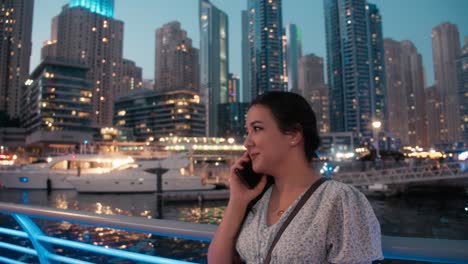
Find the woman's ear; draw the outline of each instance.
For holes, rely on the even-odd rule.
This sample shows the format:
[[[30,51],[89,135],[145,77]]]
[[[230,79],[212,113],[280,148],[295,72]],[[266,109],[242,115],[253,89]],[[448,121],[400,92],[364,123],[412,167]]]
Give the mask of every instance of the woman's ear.
[[[292,146],[294,146],[300,143],[303,138],[302,126],[298,125],[297,124],[297,128],[293,130],[295,131],[288,132],[289,139],[291,147]]]

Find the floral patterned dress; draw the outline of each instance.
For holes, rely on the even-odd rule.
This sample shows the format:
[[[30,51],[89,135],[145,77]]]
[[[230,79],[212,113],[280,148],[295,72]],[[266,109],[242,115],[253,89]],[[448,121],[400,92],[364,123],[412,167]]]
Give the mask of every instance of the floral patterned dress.
[[[312,195],[290,223],[283,233],[273,250],[270,263],[370,263],[374,260],[383,258],[381,246],[381,237],[380,226],[371,206],[365,196],[353,187],[333,180],[329,180],[323,183]],[[243,225],[237,241],[236,248],[242,260],[248,263],[263,263],[268,251],[269,247],[282,224],[287,218],[304,193],[300,195],[275,224],[268,226],[266,216],[272,188],[269,188],[248,214]]]

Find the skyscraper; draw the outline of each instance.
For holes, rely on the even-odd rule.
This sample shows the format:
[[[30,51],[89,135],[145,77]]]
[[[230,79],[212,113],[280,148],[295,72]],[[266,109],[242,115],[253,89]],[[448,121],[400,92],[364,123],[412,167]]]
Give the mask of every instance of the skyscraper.
[[[462,140],[468,142],[468,35],[465,39],[465,44],[462,50],[460,58],[457,60],[458,82],[458,89],[460,109],[460,115],[462,136]]]
[[[408,117],[408,137],[410,145],[423,146],[428,146],[428,138],[426,114],[426,108],[424,72],[421,53],[420,55],[413,43],[409,41],[401,41],[402,48],[401,57],[402,66],[401,64],[403,82],[406,94]]]
[[[228,99],[229,48],[228,16],[207,0],[199,0],[200,34],[200,89],[203,102],[206,107],[206,118],[207,136],[218,136],[218,127],[217,123],[218,117],[218,104],[227,103]]]
[[[444,126],[443,109],[443,105],[441,102],[440,96],[438,93],[437,87],[434,85],[425,89],[426,106],[426,110],[428,133],[429,142],[433,145],[438,142],[443,142],[439,139],[441,139],[441,134],[443,134]]]
[[[123,22],[113,18],[114,0],[87,0],[83,1],[71,0],[69,5],[65,5],[59,15],[53,19],[52,32],[56,31],[56,47],[54,56],[66,59],[84,61],[89,68],[88,77],[92,84],[92,107],[93,111],[92,116],[93,124],[103,126],[111,126],[113,117],[113,102],[116,97],[119,96],[119,92],[128,90],[123,82],[123,72],[132,72],[127,67],[132,67],[133,63],[124,63],[123,58],[123,33],[124,27]],[[136,84],[141,85],[141,76],[137,76]]]
[[[299,59],[302,55],[302,43],[301,34],[299,28],[294,24],[288,23],[285,29],[286,37],[286,51],[285,58],[286,56],[287,74],[287,79],[288,91],[299,92],[298,81],[298,65]]]
[[[237,75],[231,73],[229,74],[228,85],[228,102],[231,103],[240,102],[240,77]]]
[[[460,121],[458,95],[458,90],[456,65],[455,61],[460,56],[460,45],[459,34],[457,26],[451,23],[445,22],[433,28],[432,33],[432,45],[435,81],[435,85],[441,100],[443,118],[440,120],[442,128],[440,138],[435,143],[448,143],[456,141],[460,139]]]
[[[179,21],[173,21],[156,30],[156,53],[155,76],[155,90],[160,92],[178,90],[189,90],[199,92],[199,77],[198,54],[198,49],[192,47],[192,40],[187,37],[187,32],[182,29]]]
[[[116,97],[124,95],[134,90],[143,88],[142,71],[141,67],[136,66],[135,62],[127,59],[123,59],[122,62],[120,71],[121,81],[117,87],[116,92],[115,90]]]
[[[250,58],[249,53],[250,55],[249,42],[249,20],[248,11],[244,10],[243,9],[242,13],[242,39],[241,43],[242,47],[242,88],[240,94],[240,102],[250,102],[252,99],[252,94],[250,84],[250,79],[251,81],[250,74],[251,73],[250,66]]]
[[[248,0],[249,24],[250,66],[249,67],[251,72],[250,77],[251,89],[253,97],[266,91],[275,91],[284,90],[283,61],[282,38],[283,33],[282,18],[282,0]]]
[[[400,139],[403,144],[414,146],[428,146],[428,133],[427,129],[425,89],[423,70],[422,57],[418,52],[413,43],[409,41],[398,42],[391,39],[385,39],[386,80],[388,89],[387,96],[388,94],[389,130],[392,135]]]
[[[288,69],[287,64],[288,66],[287,59],[287,47],[288,49],[287,40],[286,30],[287,29],[283,28],[282,33],[282,41],[281,39],[282,47],[282,52],[283,56],[282,61],[282,75],[283,79],[281,91],[282,90],[288,91]]]
[[[324,71],[323,58],[317,56],[313,54],[310,54],[303,56],[299,59],[298,68],[298,89],[311,105],[311,106],[315,113],[317,120],[317,125],[320,133],[326,133],[330,131],[329,116],[329,103],[328,88],[324,82]]]
[[[20,100],[22,96],[21,91],[24,84],[28,77],[31,51],[31,40],[34,0],[7,0],[0,3],[0,83],[0,110],[6,113],[12,118],[17,118],[20,114]]]
[[[386,94],[385,69],[384,48],[382,26],[382,19],[379,10],[375,4],[367,4],[366,9],[367,13],[368,31],[368,37],[370,52],[370,56],[369,63],[371,80],[370,81],[372,96],[373,97],[372,106],[373,119],[378,120],[382,122],[384,131],[388,131],[388,118]]]
[[[47,58],[56,57],[57,52],[57,48],[58,24],[58,16],[54,16],[52,20],[51,27],[51,32],[50,39],[46,41],[43,42],[43,46],[41,50],[41,60],[43,60]]]
[[[373,95],[370,82],[371,78],[370,66],[370,50],[368,38],[368,17],[366,11],[366,0],[324,0],[327,55],[327,67],[328,83],[330,91],[330,110],[331,132],[351,132],[355,133],[356,138],[362,141],[369,140],[374,135],[371,126],[374,115],[372,111]]]
[[[407,95],[403,82],[402,71],[401,67],[402,63],[400,55],[402,51],[401,43],[392,39],[385,39],[384,42],[386,71],[386,86],[388,90],[387,94],[388,112],[388,123],[389,131],[392,137],[400,139],[403,144],[409,144],[408,133],[408,110],[407,100],[403,100]]]

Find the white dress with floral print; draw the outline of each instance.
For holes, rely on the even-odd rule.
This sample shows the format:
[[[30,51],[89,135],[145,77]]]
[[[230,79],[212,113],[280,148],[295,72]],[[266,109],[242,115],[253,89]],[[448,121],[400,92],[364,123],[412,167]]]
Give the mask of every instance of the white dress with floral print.
[[[380,225],[366,197],[353,187],[333,180],[325,182],[314,192],[283,233],[272,253],[271,263],[370,263],[374,260],[382,258]],[[236,248],[242,260],[248,263],[263,263],[269,247],[277,232],[303,194],[293,203],[275,224],[267,226],[266,214],[271,193],[271,187],[250,211],[243,225],[237,241]]]

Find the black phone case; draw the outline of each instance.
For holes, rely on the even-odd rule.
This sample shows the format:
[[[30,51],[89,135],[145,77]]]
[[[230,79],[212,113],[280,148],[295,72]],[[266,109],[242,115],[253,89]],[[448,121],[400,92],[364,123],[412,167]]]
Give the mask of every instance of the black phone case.
[[[243,169],[236,169],[236,173],[239,177],[243,183],[251,189],[255,187],[260,181],[263,175],[263,174],[253,172],[252,163],[250,160],[249,162],[242,163]]]

